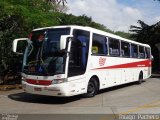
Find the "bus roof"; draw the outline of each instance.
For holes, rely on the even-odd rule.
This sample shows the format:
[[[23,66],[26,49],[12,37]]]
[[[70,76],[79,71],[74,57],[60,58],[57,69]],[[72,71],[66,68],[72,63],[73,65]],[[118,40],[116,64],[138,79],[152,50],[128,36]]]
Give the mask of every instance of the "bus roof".
[[[100,30],[90,27],[86,26],[71,25],[66,25],[64,26],[56,26],[46,27],[34,29],[33,31],[42,30],[48,29],[59,28],[68,28],[69,27],[73,29],[80,29],[92,32],[93,33],[99,34],[103,35],[107,37],[111,37],[117,39],[128,42],[135,44],[142,45],[142,46],[151,47],[147,44],[140,43],[132,40],[131,40],[124,38],[114,34],[110,33]]]

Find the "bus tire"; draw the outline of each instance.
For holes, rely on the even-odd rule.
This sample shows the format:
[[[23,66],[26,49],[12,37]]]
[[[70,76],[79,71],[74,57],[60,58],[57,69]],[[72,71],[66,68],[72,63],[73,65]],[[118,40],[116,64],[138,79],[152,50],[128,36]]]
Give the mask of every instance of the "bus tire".
[[[98,80],[94,77],[93,77],[89,80],[87,90],[87,94],[86,92],[83,96],[87,98],[94,97],[97,93],[99,89]]]
[[[137,80],[137,84],[141,84],[143,81],[143,72],[140,72],[138,82]]]

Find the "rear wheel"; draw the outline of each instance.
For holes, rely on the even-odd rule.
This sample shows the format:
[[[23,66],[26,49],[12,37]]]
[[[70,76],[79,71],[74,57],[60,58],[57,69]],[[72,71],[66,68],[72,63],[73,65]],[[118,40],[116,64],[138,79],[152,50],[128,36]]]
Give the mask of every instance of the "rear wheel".
[[[88,92],[84,94],[84,97],[94,97],[97,93],[99,89],[98,82],[96,78],[91,78],[88,84],[87,91]]]
[[[137,84],[141,84],[143,81],[143,75],[142,71],[139,75],[139,81],[138,79]]]

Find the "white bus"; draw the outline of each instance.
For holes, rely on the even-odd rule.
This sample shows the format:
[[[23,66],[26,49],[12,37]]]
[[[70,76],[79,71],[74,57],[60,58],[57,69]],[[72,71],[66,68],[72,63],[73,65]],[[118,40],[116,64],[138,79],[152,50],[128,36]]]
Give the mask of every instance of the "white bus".
[[[25,92],[35,94],[54,96],[72,96],[82,94],[87,97],[92,97],[96,95],[99,90],[110,87],[132,82],[136,81],[140,84],[143,80],[149,78],[151,75],[151,49],[149,45],[144,44],[129,40],[116,35],[101,31],[90,27],[86,27],[71,25],[67,26],[58,26],[35,29],[31,32],[28,39],[25,40],[28,42],[24,55],[22,73],[22,85]],[[17,43],[22,39],[15,39],[13,42],[13,51],[17,53]]]

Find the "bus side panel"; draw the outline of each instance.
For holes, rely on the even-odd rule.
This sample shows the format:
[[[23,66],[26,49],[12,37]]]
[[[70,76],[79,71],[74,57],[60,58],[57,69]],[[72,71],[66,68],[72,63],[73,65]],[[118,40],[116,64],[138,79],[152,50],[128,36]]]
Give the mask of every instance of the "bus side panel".
[[[69,91],[70,96],[86,93],[87,91],[87,78],[85,76],[87,75],[83,74],[85,75],[80,75],[72,77],[69,77],[68,79],[69,83],[68,81],[69,86],[68,90],[69,88]]]
[[[107,86],[106,81],[106,69],[98,69],[101,68],[100,64],[102,64],[104,62],[105,65],[107,58],[108,57],[102,56],[104,57],[96,56],[90,56],[90,59],[88,61],[88,71],[87,69],[88,73],[87,75],[88,79],[88,83],[90,79],[90,78],[94,76],[98,77],[100,85],[99,87],[101,88],[99,89],[106,88],[106,84]],[[104,61],[101,61],[99,60],[101,59],[102,57]],[[103,62],[101,63],[99,62]]]
[[[106,64],[108,73],[106,74],[108,74],[107,77],[107,82],[106,80],[108,87],[110,87],[122,84],[122,82],[125,78],[124,74],[121,73],[123,72],[122,68],[117,67],[118,64],[119,66],[122,62],[122,59],[117,57],[107,57],[107,63]]]
[[[114,57],[98,56],[92,56],[91,55],[89,64],[90,68],[89,66],[90,71],[89,72],[90,76],[94,76],[94,75],[98,76],[100,83],[100,89],[113,86],[121,84],[122,74],[121,75],[122,71],[122,70],[118,68],[113,68],[111,67],[110,69],[110,66],[114,66],[121,63],[121,58]]]

